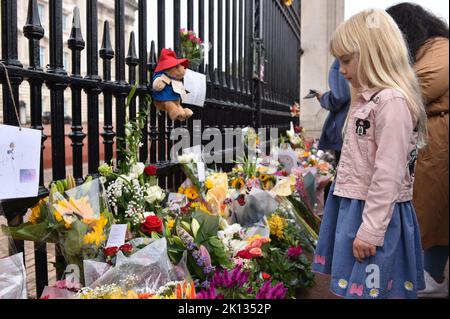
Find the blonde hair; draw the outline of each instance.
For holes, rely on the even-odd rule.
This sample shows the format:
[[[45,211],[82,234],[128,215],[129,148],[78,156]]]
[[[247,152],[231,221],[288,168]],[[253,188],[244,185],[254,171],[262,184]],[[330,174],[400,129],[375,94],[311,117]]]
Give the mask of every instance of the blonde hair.
[[[332,54],[337,58],[358,53],[359,57],[358,77],[362,90],[369,89],[386,89],[391,88],[399,90],[406,98],[413,119],[417,122],[418,136],[418,145],[421,149],[426,145],[427,129],[427,117],[419,83],[411,62],[406,42],[398,26],[385,10],[370,9],[355,15],[341,25],[336,31],[331,40],[330,47]]]

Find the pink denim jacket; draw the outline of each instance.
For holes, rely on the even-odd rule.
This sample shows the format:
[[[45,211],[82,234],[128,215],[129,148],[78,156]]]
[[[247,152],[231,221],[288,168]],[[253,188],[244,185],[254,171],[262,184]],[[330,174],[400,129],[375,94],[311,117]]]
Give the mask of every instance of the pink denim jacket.
[[[335,185],[334,195],[346,198],[366,201],[363,213],[363,222],[356,236],[361,240],[376,246],[384,246],[384,240],[385,234],[392,218],[395,204],[411,201],[413,196],[413,189],[414,169],[417,156],[417,136],[416,127],[404,96],[400,91],[393,89],[365,90],[352,105],[351,109]]]

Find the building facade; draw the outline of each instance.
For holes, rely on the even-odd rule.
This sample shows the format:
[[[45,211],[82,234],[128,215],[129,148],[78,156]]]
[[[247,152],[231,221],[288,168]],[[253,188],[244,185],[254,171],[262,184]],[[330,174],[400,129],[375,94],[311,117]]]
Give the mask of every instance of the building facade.
[[[86,41],[86,17],[87,13],[85,0],[64,0],[63,7],[63,38],[64,42],[63,55],[64,68],[70,75],[72,70],[72,53],[68,46],[67,41],[70,35],[73,19],[73,12],[75,7],[79,7],[84,40]],[[19,59],[26,69],[29,64],[28,42],[23,33],[23,27],[26,23],[28,11],[28,1],[21,0],[17,1],[18,21],[18,49]],[[39,44],[41,45],[40,54],[41,66],[45,69],[49,63],[50,58],[49,27],[49,0],[38,0],[38,6],[41,23],[45,31],[45,35]],[[113,48],[115,39],[114,34],[115,23],[114,16],[114,1],[108,0],[98,0],[98,46],[100,50],[103,34],[104,22],[109,20],[111,40]],[[20,119],[22,124],[25,125],[30,122],[30,92],[29,87],[25,82],[20,87]],[[138,8],[136,0],[127,0],[125,4],[125,20],[126,40],[127,46],[129,42],[129,36],[135,25],[135,14]],[[44,122],[50,111],[50,92],[44,85],[42,95],[42,104],[43,108]],[[65,114],[67,119],[70,120],[71,114],[71,92],[68,88],[65,93]],[[82,52],[81,73],[85,77],[87,68],[86,49]],[[83,120],[86,121],[87,107],[87,97],[83,96],[82,108],[83,112]],[[0,99],[0,122],[2,122],[3,112],[3,103]],[[100,97],[100,120],[102,120],[103,110],[102,104],[103,102]],[[99,58],[99,75],[102,76],[102,60]],[[112,79],[115,79],[115,71],[112,67]],[[0,93],[2,89],[0,86]]]

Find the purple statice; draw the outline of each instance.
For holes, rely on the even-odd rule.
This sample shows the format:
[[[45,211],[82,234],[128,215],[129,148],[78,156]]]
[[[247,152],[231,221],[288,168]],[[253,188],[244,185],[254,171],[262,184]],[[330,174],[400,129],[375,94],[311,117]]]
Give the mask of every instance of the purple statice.
[[[188,242],[187,245],[187,249],[190,251],[192,251],[197,249],[197,245],[193,242]]]
[[[272,288],[272,283],[268,280],[260,289],[256,295],[256,299],[274,300],[279,299],[284,299],[288,290],[288,288],[287,290],[281,282],[273,287]]]
[[[213,271],[214,273],[215,267],[211,266],[207,266],[203,268],[203,271],[205,275],[208,275],[212,273]]]

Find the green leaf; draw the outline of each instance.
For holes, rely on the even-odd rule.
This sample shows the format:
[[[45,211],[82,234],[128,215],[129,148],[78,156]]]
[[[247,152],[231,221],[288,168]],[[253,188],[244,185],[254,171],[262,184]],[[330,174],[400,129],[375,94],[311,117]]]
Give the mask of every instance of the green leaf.
[[[197,220],[200,225],[200,229],[198,231],[196,239],[196,243],[200,245],[208,241],[209,237],[215,237],[219,230],[220,216],[214,216],[208,215],[202,212],[196,212],[193,217]]]
[[[2,224],[2,231],[7,234],[9,233],[14,240],[19,240],[41,242],[54,243],[58,243],[58,238],[57,234],[54,230],[54,228],[50,227],[47,222],[43,222],[38,224],[24,223],[17,227],[8,227]]]
[[[130,105],[134,97],[137,90],[137,85],[134,85],[131,89],[129,94],[128,94],[126,103],[127,107]]]

